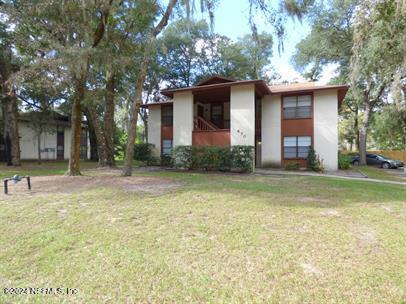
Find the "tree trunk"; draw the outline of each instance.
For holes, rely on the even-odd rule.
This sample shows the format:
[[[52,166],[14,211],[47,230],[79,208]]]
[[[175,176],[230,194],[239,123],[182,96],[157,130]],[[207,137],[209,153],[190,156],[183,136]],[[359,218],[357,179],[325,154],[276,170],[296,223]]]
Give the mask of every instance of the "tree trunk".
[[[82,76],[80,79],[76,79],[75,84],[75,93],[72,106],[71,119],[71,146],[70,157],[69,161],[68,170],[66,174],[70,176],[74,176],[81,175],[80,168],[80,149],[81,127],[81,123],[82,111],[81,104],[84,98],[85,92],[85,87],[86,77]]]
[[[94,128],[88,115],[89,114],[85,112],[85,114],[87,118],[89,134],[90,150],[90,160],[94,161],[98,161],[98,160],[97,141],[95,133]]]
[[[3,99],[3,105],[4,133],[5,137],[9,136],[9,144],[10,158],[8,162],[9,165],[17,166],[21,166],[20,153],[19,133],[18,124],[18,113],[17,98],[13,89],[10,94]]]
[[[16,93],[13,87],[8,82],[12,73],[13,73],[11,64],[13,55],[12,54],[12,49],[11,45],[6,39],[0,50],[0,79],[1,81],[0,86],[1,90],[0,92],[3,112],[4,128],[4,138],[8,138],[8,143],[7,147],[9,154],[7,157],[7,164],[17,166],[21,165],[18,123],[18,109]]]
[[[107,148],[105,139],[102,128],[95,109],[94,107],[86,107],[85,112],[85,113],[87,117],[90,121],[93,127],[96,139],[98,155],[98,166],[101,167],[106,167],[110,165],[108,165],[107,156]]]
[[[123,169],[122,174],[124,176],[131,176],[132,172],[132,168],[134,155],[134,145],[136,137],[136,129],[138,117],[139,110],[142,103],[142,99],[143,87],[150,59],[150,55],[155,43],[157,35],[164,29],[167,24],[173,9],[177,2],[177,0],[170,0],[166,9],[160,21],[150,34],[146,43],[140,69],[137,80],[136,87],[136,93],[135,98],[131,106],[130,115],[130,119],[128,125],[127,136],[128,134],[126,149],[125,160]]]
[[[357,105],[354,114],[354,129],[356,132],[356,147],[358,150],[359,152],[360,146],[359,128],[359,109]]]
[[[367,136],[369,127],[369,123],[371,118],[372,110],[371,106],[367,103],[365,106],[365,110],[363,114],[362,122],[361,127],[359,133],[359,144],[360,164],[362,165],[366,165],[366,161],[367,143]]]
[[[137,80],[135,101],[131,104],[130,117],[128,124],[127,136],[128,135],[126,148],[125,159],[122,175],[125,176],[131,176],[132,172],[132,168],[134,155],[134,147],[136,136],[136,130],[139,110],[142,103],[142,90],[149,62],[149,52],[151,48],[147,47],[144,52],[144,56],[141,65],[141,69]],[[154,38],[151,38],[151,40],[147,45],[152,47]]]
[[[115,81],[115,77],[113,73],[107,71],[107,79],[105,93],[105,102],[104,125],[104,135],[106,147],[106,156],[107,166],[111,167],[115,167],[115,163],[114,154],[115,154],[114,143],[113,136],[114,138],[114,114],[115,108],[114,99]]]

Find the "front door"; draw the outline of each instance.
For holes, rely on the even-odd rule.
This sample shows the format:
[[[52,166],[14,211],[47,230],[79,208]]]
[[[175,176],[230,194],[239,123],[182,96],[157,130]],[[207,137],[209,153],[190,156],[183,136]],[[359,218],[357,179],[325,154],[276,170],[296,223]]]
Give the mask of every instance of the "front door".
[[[63,160],[64,158],[64,133],[63,129],[57,131],[57,160]]]

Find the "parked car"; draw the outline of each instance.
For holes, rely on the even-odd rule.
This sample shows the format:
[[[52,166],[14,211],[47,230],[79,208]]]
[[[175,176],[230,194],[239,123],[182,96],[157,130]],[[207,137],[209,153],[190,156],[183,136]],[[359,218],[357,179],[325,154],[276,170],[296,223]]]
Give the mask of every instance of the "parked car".
[[[393,168],[395,169],[399,167],[403,167],[405,165],[402,161],[390,159],[382,155],[378,154],[367,154],[366,157],[367,165],[374,166],[383,167],[381,168],[388,169]],[[357,166],[360,162],[360,157],[361,156],[357,155],[353,157],[351,161],[353,165]]]

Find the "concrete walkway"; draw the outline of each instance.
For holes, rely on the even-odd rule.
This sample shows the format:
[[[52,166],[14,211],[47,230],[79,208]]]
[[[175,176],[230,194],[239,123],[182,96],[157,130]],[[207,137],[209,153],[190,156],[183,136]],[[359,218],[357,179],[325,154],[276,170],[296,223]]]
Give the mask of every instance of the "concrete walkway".
[[[354,180],[370,182],[374,182],[391,184],[400,185],[406,186],[406,182],[390,181],[386,180],[372,179],[360,173],[357,177],[356,175],[353,176],[339,172],[332,172],[320,173],[305,171],[289,171],[273,169],[266,169],[256,168],[254,174],[259,175],[267,175],[271,176],[272,175],[279,176],[283,175],[296,176],[312,176],[321,177],[334,178],[350,180]]]

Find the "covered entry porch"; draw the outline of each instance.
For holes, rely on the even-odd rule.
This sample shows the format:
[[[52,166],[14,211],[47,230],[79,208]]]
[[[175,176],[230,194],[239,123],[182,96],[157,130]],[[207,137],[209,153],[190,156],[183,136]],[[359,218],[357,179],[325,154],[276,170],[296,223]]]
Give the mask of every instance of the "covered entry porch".
[[[161,93],[173,99],[173,145],[216,145],[220,146],[231,145],[245,145],[256,146],[256,141],[260,127],[259,117],[257,108],[263,95],[270,94],[269,88],[263,80],[236,81],[221,77],[212,77],[192,87],[166,90]]]
[[[193,96],[194,109],[193,110],[193,120],[192,143],[194,145],[226,146],[231,144],[230,131],[230,87],[225,87],[212,90],[200,92],[196,92]]]

